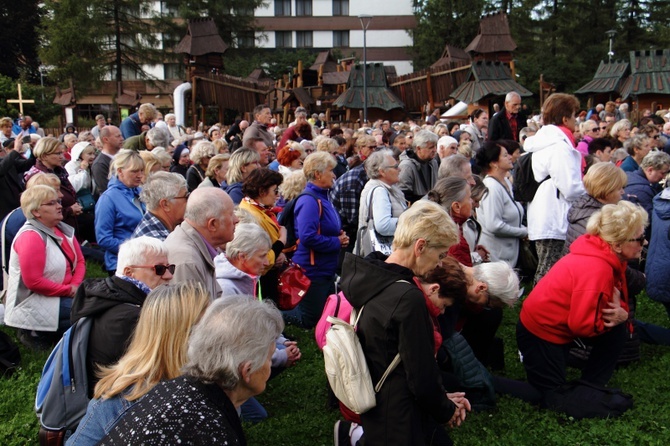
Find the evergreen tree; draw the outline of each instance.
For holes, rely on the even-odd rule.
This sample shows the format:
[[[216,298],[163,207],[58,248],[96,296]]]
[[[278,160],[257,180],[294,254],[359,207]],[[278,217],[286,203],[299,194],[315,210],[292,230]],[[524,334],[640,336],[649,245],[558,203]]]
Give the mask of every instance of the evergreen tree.
[[[0,5],[0,42],[2,42],[2,57],[0,57],[0,74],[16,79],[22,74],[29,79],[39,81],[39,60],[37,54],[39,39],[38,27],[42,11],[39,0],[1,0]]]

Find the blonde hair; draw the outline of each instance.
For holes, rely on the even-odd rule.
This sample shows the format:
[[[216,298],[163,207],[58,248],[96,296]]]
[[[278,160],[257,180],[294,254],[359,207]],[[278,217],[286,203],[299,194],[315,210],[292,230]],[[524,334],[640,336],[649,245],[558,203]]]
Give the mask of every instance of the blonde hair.
[[[52,173],[39,172],[32,176],[26,183],[26,189],[30,188],[37,185],[43,185],[51,187],[58,191],[61,185],[61,181],[59,177]]]
[[[162,168],[162,164],[158,159],[151,151],[142,151],[138,152],[140,156],[144,162],[145,166],[144,170],[145,176],[145,181],[149,176],[152,172],[153,167],[157,165]]]
[[[226,176],[226,180],[229,185],[243,181],[244,175],[241,169],[246,165],[260,161],[260,156],[258,152],[252,149],[242,148],[235,151],[231,156],[229,160],[229,168]]]
[[[329,168],[334,168],[338,164],[330,153],[316,151],[307,156],[303,164],[303,171],[308,181],[312,181],[316,179],[316,172],[325,172]]]
[[[225,162],[230,160],[230,156],[227,152],[226,154],[220,154],[216,155],[211,158],[206,171],[205,175],[210,178],[214,178],[216,173],[215,173],[217,169],[221,168]]]
[[[36,217],[31,213],[37,210],[41,206],[43,201],[48,200],[58,199],[58,193],[53,187],[45,185],[33,185],[31,188],[27,189],[21,194],[20,201],[22,211],[27,220],[33,219]]]
[[[402,249],[410,247],[419,239],[424,239],[429,247],[434,248],[447,249],[458,242],[459,238],[459,231],[457,226],[444,208],[438,204],[427,200],[420,200],[412,205],[411,207],[400,215],[394,237],[393,246],[393,250]]]
[[[198,141],[192,149],[189,156],[192,162],[198,165],[202,159],[206,157],[211,158],[215,156],[218,152],[214,144],[208,141]]]
[[[596,235],[609,244],[623,243],[637,236],[638,232],[646,227],[648,222],[648,214],[643,208],[630,202],[622,200],[617,204],[610,204],[606,205],[599,211],[593,214],[588,221],[586,229],[588,234]]]
[[[132,150],[122,149],[116,155],[110,166],[110,176],[117,176],[118,170],[129,169],[129,170],[144,169],[145,167],[145,163],[143,159],[139,154],[139,153]]]
[[[305,188],[307,180],[303,171],[301,169],[292,172],[283,178],[285,179],[279,187],[281,194],[287,202],[297,197]]]
[[[614,164],[606,162],[599,162],[590,167],[583,179],[584,187],[589,195],[596,199],[603,199],[608,195],[625,187],[627,183],[627,178],[626,173]]]
[[[50,137],[45,137],[40,139],[33,150],[33,154],[36,158],[41,159],[47,156],[52,154],[61,147],[65,145],[56,138]]]
[[[335,139],[322,137],[317,144],[317,151],[323,151],[327,152],[331,154],[339,149],[339,145]]]
[[[187,282],[174,285],[162,285],[150,292],[144,303],[128,349],[118,363],[108,367],[101,367],[98,373],[100,379],[95,388],[94,398],[111,398],[129,389],[129,393],[123,396],[129,401],[137,400],[147,393],[161,381],[175,378],[181,375],[181,369],[187,358],[187,342],[193,325],[197,323],[209,304],[211,297],[202,284],[194,282]]]

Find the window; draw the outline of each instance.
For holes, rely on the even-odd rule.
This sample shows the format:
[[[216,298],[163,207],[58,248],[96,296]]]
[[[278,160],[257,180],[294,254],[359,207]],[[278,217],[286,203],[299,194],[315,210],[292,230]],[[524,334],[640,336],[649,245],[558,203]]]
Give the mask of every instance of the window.
[[[333,16],[348,16],[349,14],[349,0],[333,0]]]
[[[312,0],[295,0],[296,6],[296,16],[312,16]]]
[[[275,16],[291,16],[291,0],[275,0]]]
[[[291,31],[275,31],[275,48],[292,48],[292,43],[291,39],[292,33]]]
[[[253,48],[255,45],[255,35],[253,31],[248,32],[238,32],[236,37],[237,39],[237,44],[238,48]]]
[[[182,65],[178,63],[166,63],[163,65],[164,69],[164,79],[184,79],[184,71]]]
[[[313,47],[313,35],[312,31],[296,31],[296,48],[309,48]]]
[[[349,47],[349,32],[350,31],[347,30],[343,31],[333,31],[333,47]]]

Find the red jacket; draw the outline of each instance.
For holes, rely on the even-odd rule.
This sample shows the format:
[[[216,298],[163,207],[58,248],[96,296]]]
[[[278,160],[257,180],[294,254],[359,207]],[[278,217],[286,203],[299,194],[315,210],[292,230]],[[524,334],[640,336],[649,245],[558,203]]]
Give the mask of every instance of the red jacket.
[[[586,234],[575,240],[570,247],[570,253],[558,261],[536,286],[524,302],[519,319],[529,331],[541,339],[558,344],[566,344],[579,337],[594,337],[608,330],[604,325],[602,310],[608,308],[608,303],[612,302],[614,286],[621,292],[621,306],[628,311],[628,298],[625,277],[626,263],[619,260],[609,245],[597,236]]]
[[[463,225],[467,218],[453,217],[454,222],[459,226],[459,242],[451,247],[448,251],[448,255],[453,258],[457,260],[462,264],[469,267],[473,266],[470,248],[463,234]]]

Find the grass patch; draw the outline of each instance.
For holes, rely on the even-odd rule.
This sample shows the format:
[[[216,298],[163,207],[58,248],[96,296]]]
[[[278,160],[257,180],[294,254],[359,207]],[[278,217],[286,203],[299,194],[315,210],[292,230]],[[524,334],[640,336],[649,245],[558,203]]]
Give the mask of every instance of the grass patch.
[[[666,396],[670,393],[670,382],[667,378],[667,372],[670,368],[670,349],[665,347],[642,345],[642,360],[616,370],[610,385],[621,388],[635,397],[635,407],[620,418],[609,420],[589,420],[575,421],[507,397],[501,398],[495,411],[470,414],[464,425],[450,432],[455,444],[460,446],[505,445],[656,445],[660,446],[670,444],[670,402]],[[298,341],[304,356],[297,366],[287,370],[268,383],[266,392],[258,397],[270,414],[270,418],[262,423],[244,425],[249,445],[266,446],[313,446],[333,444],[333,424],[340,418],[339,411],[327,408],[327,382],[323,368],[323,358],[314,341],[313,332],[288,326],[286,333]],[[41,370],[48,353],[34,353],[22,348],[23,365],[13,377],[0,379],[0,445],[37,444],[38,423],[33,410],[34,394]],[[506,377],[524,380],[524,373],[516,352],[515,329],[519,308],[506,310],[499,334],[505,341]],[[638,317],[642,320],[670,327],[664,308],[643,295],[638,300]],[[107,276],[101,269],[88,269],[87,276]],[[3,331],[14,334],[14,330],[3,327]]]

